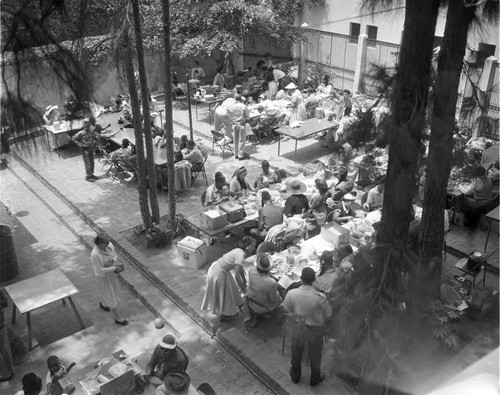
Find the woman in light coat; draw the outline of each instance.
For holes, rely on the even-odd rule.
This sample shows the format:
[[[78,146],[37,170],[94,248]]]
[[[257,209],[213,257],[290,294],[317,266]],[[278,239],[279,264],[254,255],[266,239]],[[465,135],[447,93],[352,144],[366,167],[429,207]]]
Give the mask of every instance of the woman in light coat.
[[[109,238],[104,234],[98,234],[95,239],[95,244],[90,257],[97,283],[100,297],[100,308],[107,312],[112,311],[115,319],[115,323],[122,325],[127,325],[128,321],[123,317],[118,308],[119,301],[117,273],[123,270],[123,265],[118,261],[114,247],[110,242]]]

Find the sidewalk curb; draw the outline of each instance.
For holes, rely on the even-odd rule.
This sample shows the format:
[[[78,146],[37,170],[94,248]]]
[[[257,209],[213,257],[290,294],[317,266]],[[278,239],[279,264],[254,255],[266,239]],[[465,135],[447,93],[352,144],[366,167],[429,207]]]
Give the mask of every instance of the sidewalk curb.
[[[251,373],[272,391],[280,395],[289,393],[282,386],[248,358],[241,354],[236,346],[233,345],[223,338],[218,336],[210,322],[201,317],[198,313],[180,298],[177,294],[158,278],[130,252],[121,245],[117,238],[107,234],[121,255],[155,286],[170,299],[186,314],[246,367],[249,372]],[[105,231],[95,223],[36,170],[15,152],[11,152],[12,156],[58,198],[72,210],[92,229],[97,233]],[[78,239],[80,242],[90,250],[93,247],[60,215],[35,191],[23,181],[23,182],[57,217]],[[139,292],[135,287],[122,276],[119,275],[120,280],[125,284],[144,305],[158,317],[161,317],[160,313]],[[11,169],[14,175],[22,180],[15,172]]]

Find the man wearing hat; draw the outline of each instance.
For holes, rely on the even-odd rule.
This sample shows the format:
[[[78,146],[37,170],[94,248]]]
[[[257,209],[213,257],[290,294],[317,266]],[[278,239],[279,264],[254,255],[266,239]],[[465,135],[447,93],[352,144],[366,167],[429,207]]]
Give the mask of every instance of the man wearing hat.
[[[164,383],[159,386],[156,390],[156,395],[199,395],[199,393],[191,384],[190,377],[187,373],[180,371],[172,371],[165,376]]]
[[[307,186],[302,182],[297,180],[294,180],[289,183],[287,187],[287,191],[290,195],[287,199],[285,203],[284,214],[289,217],[296,215],[301,215],[306,212],[309,208],[309,203],[308,198],[303,194],[307,190]]]
[[[85,121],[83,130],[77,133],[72,137],[72,141],[81,148],[83,160],[85,165],[86,173],[86,180],[90,182],[94,182],[99,178],[94,175],[94,153],[99,141],[99,134],[96,130],[95,125],[92,125],[89,121]]]
[[[307,267],[302,270],[301,277],[302,285],[295,289],[290,290],[287,294],[283,303],[283,307],[291,314],[293,319],[292,342],[292,352],[290,374],[291,378],[294,383],[298,383],[301,376],[301,362],[305,343],[307,342],[309,351],[311,372],[310,381],[310,386],[315,386],[323,381],[325,377],[321,372],[321,364],[323,340],[323,326],[332,314],[331,307],[327,300],[326,296],[314,288],[313,284],[316,278],[314,269]]]
[[[162,340],[155,348],[149,362],[146,367],[144,379],[145,379],[147,383],[152,375],[163,380],[170,371],[176,371],[185,372],[189,361],[188,357],[182,349],[177,346],[177,341],[173,335],[168,334],[164,336]]]
[[[357,215],[352,207],[352,205],[356,198],[352,193],[348,193],[344,195],[343,200],[338,203],[333,209],[333,221],[334,221],[340,224],[343,224],[353,219]],[[327,204],[330,205],[331,201],[327,199]]]
[[[250,326],[253,327],[257,324],[257,319],[258,315],[264,315],[270,313],[279,307],[282,301],[281,297],[278,292],[277,283],[270,275],[269,272],[272,266],[272,257],[268,254],[258,254],[256,262],[256,266],[251,267],[248,272],[248,287],[247,285],[248,296],[251,298],[248,302],[248,306],[250,315]],[[252,301],[251,299],[255,300],[258,304]]]

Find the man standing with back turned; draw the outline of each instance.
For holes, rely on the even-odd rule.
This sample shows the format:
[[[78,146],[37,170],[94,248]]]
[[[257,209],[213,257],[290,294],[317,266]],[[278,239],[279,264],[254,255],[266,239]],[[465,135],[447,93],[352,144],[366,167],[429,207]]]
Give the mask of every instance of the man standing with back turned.
[[[309,350],[311,372],[310,381],[310,386],[315,386],[323,381],[325,377],[321,372],[321,364],[323,341],[323,325],[333,313],[325,295],[315,289],[312,285],[316,278],[314,269],[307,267],[302,270],[301,277],[302,285],[295,289],[290,290],[287,294],[283,303],[283,307],[291,314],[291,322],[293,323],[292,344],[292,353],[290,373],[291,378],[294,383],[298,383],[301,376],[301,362],[305,343],[307,342]]]

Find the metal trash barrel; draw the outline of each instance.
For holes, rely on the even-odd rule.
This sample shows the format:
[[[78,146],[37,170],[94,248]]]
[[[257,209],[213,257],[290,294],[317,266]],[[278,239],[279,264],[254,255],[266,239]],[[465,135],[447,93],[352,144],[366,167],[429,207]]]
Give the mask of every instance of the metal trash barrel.
[[[10,280],[18,275],[19,271],[13,238],[12,232],[10,226],[4,224],[0,224],[0,283],[9,281]]]

